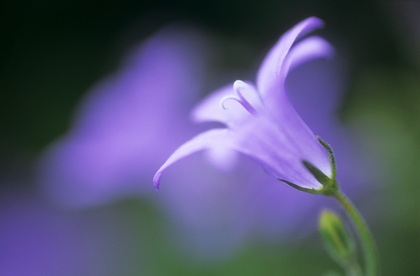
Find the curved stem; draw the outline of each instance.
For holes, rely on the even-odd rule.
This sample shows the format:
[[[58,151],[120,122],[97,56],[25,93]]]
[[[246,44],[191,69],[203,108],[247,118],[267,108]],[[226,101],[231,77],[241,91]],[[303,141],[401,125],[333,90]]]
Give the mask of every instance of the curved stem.
[[[365,268],[365,272],[367,276],[374,276],[378,275],[377,257],[375,245],[371,234],[364,220],[358,211],[353,204],[345,195],[338,191],[333,196],[337,199],[347,212],[352,220],[355,227],[359,235],[363,251],[364,256]]]

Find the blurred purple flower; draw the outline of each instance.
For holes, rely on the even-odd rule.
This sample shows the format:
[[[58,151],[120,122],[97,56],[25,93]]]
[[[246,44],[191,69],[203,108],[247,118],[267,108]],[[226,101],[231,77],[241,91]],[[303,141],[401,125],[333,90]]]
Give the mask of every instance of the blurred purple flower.
[[[188,242],[182,243],[191,251],[207,256],[213,252],[218,256],[222,253],[227,254],[243,237],[245,230],[234,218],[239,216],[235,211],[225,212],[235,204],[232,200],[216,205],[214,198],[220,198],[221,193],[228,197],[232,196],[231,186],[228,182],[239,181],[239,177],[225,178],[223,172],[214,169],[207,164],[192,158],[181,165],[172,179],[179,183],[173,187],[188,185],[184,190],[174,189],[167,189],[158,196],[150,184],[150,180],[158,167],[177,146],[200,130],[188,122],[189,113],[199,94],[202,72],[205,66],[203,37],[190,28],[169,27],[156,34],[126,57],[120,70],[99,84],[87,95],[78,111],[74,126],[67,135],[49,147],[39,163],[40,183],[51,199],[59,205],[72,208],[80,208],[104,204],[127,197],[153,198],[168,216],[170,222],[179,226],[170,228],[169,236],[188,237]],[[186,174],[191,182],[184,181]]]
[[[97,85],[93,89],[87,96],[78,112],[74,125],[70,133],[50,147],[41,162],[41,178],[47,192],[62,205],[78,207],[98,204],[121,197],[151,192],[147,185],[138,185],[141,180],[146,182],[157,166],[177,144],[193,133],[185,119],[197,93],[200,78],[201,60],[198,56],[201,41],[193,34],[179,31],[174,27],[162,31],[129,54],[123,63],[122,69]]]
[[[321,38],[315,36],[304,39],[292,47],[295,41],[309,32],[324,25],[320,19],[312,17],[305,20],[295,26],[282,37],[269,53],[260,67],[257,78],[257,87],[242,81],[237,81],[231,86],[224,87],[212,94],[197,107],[193,116],[199,121],[218,121],[226,124],[227,128],[210,130],[197,136],[177,149],[162,166],[155,175],[154,180],[155,187],[158,188],[161,175],[166,168],[178,160],[197,151],[209,148],[221,148],[229,153],[231,148],[248,156],[259,163],[265,170],[278,179],[293,183],[304,188],[320,190],[322,186],[301,162],[306,160],[328,176],[332,177],[332,170],[327,151],[323,147],[313,133],[299,116],[289,101],[285,89],[285,81],[289,70],[307,61],[317,58],[330,56],[333,51],[331,46]],[[233,103],[227,106],[228,101]]]

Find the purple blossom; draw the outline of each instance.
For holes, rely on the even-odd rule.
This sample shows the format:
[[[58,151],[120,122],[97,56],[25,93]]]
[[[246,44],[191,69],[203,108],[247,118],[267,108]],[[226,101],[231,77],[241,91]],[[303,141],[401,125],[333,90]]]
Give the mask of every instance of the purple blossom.
[[[154,191],[147,185],[138,184],[151,178],[155,169],[178,144],[195,133],[186,121],[190,109],[200,84],[200,72],[203,59],[198,55],[202,42],[194,32],[183,31],[179,28],[173,27],[163,30],[132,51],[123,61],[121,69],[96,85],[87,95],[78,110],[75,122],[70,132],[52,145],[43,156],[40,167],[41,181],[47,193],[62,206],[77,207],[96,205],[119,198],[136,195],[144,195]]]
[[[228,182],[237,182],[239,177],[225,178],[223,172],[214,169],[204,162],[191,158],[179,166],[176,175],[170,178],[179,183],[173,188],[188,185],[183,189],[167,189],[159,195],[155,194],[150,182],[156,169],[177,146],[200,130],[188,122],[189,113],[199,94],[202,72],[205,66],[203,37],[189,28],[169,27],[159,32],[146,41],[125,58],[119,70],[96,85],[87,95],[77,111],[75,122],[68,133],[49,147],[39,162],[40,184],[52,200],[62,207],[81,208],[102,205],[120,199],[131,197],[157,202],[170,223],[178,227],[170,227],[170,235],[178,237],[187,236],[190,251],[208,256],[211,252],[228,254],[236,243],[242,240],[246,231],[238,221],[240,217],[235,208],[236,201],[227,201],[223,204],[215,204],[215,198],[220,198],[221,194],[231,198],[233,190]],[[183,181],[186,174],[191,182]],[[195,174],[190,173],[193,168]],[[194,184],[200,182],[200,186]]]
[[[161,167],[157,172],[154,178],[155,187],[158,188],[161,175],[165,169],[176,161],[186,156],[203,149],[221,149],[230,154],[230,149],[240,152],[259,163],[264,169],[276,178],[298,185],[303,188],[319,190],[323,187],[301,162],[309,162],[330,178],[333,174],[327,151],[319,142],[317,138],[300,117],[288,99],[285,89],[285,80],[290,70],[307,61],[317,58],[330,56],[333,51],[331,46],[322,38],[314,36],[306,38],[296,44],[295,41],[315,29],[321,27],[323,23],[320,19],[312,17],[301,22],[284,34],[268,54],[261,66],[257,75],[257,83],[255,87],[251,82],[238,81],[215,92],[202,102],[194,111],[194,118],[198,121],[217,121],[225,124],[226,128],[209,130],[195,137],[177,149]]]

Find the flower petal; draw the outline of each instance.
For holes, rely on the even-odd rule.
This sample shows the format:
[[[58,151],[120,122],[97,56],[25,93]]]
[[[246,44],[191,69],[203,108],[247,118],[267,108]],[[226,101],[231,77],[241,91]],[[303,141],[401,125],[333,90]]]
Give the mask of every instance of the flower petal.
[[[284,77],[288,74],[288,71],[292,70],[296,67],[304,63],[314,59],[321,58],[327,58],[333,56],[334,52],[334,48],[325,40],[317,36],[313,36],[306,38],[294,46],[290,51],[284,63],[281,76]],[[284,83],[284,79],[285,78],[281,79],[281,83]]]
[[[195,132],[185,119],[200,90],[205,48],[202,38],[197,31],[179,26],[168,26],[139,45],[132,48],[117,70],[94,87],[89,91],[76,112],[76,119],[68,134],[49,147],[39,161],[39,177],[46,194],[61,206],[76,208],[99,205],[135,193],[143,196],[150,193],[150,188],[144,180],[152,177],[162,160],[184,141],[188,140]],[[172,133],[169,140],[167,133]]]
[[[238,161],[239,153],[235,150],[228,146],[220,146],[218,147],[212,148],[206,151],[206,156],[207,154],[208,159],[212,165],[222,171],[227,172],[231,171],[237,162]]]
[[[200,134],[196,136],[190,140],[179,147],[167,160],[159,169],[156,173],[153,179],[154,186],[158,191],[161,176],[164,170],[169,166],[180,159],[198,151],[206,149],[220,146],[225,147],[229,145],[231,140],[228,135],[229,131],[228,129],[214,129]]]
[[[265,98],[268,93],[281,93],[276,89],[271,89],[275,86],[279,85],[279,78],[284,78],[283,74],[287,74],[287,71],[282,71],[284,61],[289,52],[289,51],[295,40],[315,29],[323,26],[323,21],[315,17],[310,17],[295,26],[283,35],[277,43],[270,51],[264,60],[259,70],[257,77],[257,87],[263,98]]]
[[[256,117],[254,120],[250,121],[237,132],[233,133],[235,136],[235,142],[233,146],[236,150],[246,155],[258,163],[269,173],[278,179],[284,179],[305,188],[319,189],[323,187],[308,170],[304,166],[302,162],[305,161],[309,162],[318,168],[327,175],[331,176],[331,168],[326,150],[322,146],[307,126],[302,124],[299,117],[294,114],[291,116],[285,117],[283,121],[274,120],[263,116]],[[299,125],[294,126],[297,122]]]

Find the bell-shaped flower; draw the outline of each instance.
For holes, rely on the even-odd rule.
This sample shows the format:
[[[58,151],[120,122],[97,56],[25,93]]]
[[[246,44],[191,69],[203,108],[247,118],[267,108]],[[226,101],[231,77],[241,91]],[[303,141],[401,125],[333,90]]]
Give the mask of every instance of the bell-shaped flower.
[[[155,174],[154,185],[158,189],[161,176],[164,170],[176,161],[195,152],[205,149],[216,149],[223,152],[228,156],[231,150],[235,150],[251,158],[261,165],[265,170],[276,178],[300,188],[312,190],[321,190],[323,186],[318,177],[314,176],[314,170],[327,177],[333,179],[335,172],[329,157],[329,152],[304,122],[288,99],[285,87],[285,80],[290,70],[303,63],[317,58],[328,57],[333,53],[332,47],[320,37],[312,36],[296,42],[302,37],[317,28],[322,27],[323,23],[319,18],[311,17],[301,22],[285,33],[267,55],[258,72],[255,86],[250,82],[238,81],[215,92],[197,106],[193,113],[193,117],[198,121],[217,121],[225,124],[226,128],[215,129],[209,130],[193,138],[177,149]],[[308,169],[308,165],[313,168],[312,172]],[[223,154],[219,154],[219,158],[224,158]]]
[[[203,40],[194,29],[172,26],[162,30],[137,47],[133,48],[116,71],[94,86],[83,100],[77,111],[76,119],[68,133],[49,147],[41,159],[39,168],[40,180],[47,194],[61,205],[72,207],[93,206],[129,196],[151,194],[153,190],[146,183],[153,175],[157,166],[181,143],[196,133],[185,120],[201,85],[200,77],[203,69],[203,56],[199,49],[203,49]],[[166,133],[171,133],[171,139],[165,139]]]

